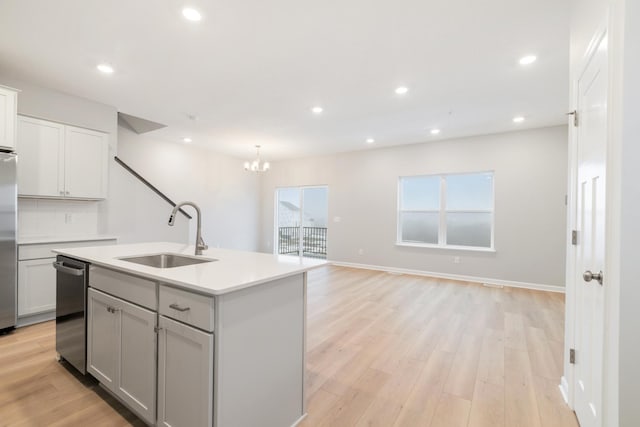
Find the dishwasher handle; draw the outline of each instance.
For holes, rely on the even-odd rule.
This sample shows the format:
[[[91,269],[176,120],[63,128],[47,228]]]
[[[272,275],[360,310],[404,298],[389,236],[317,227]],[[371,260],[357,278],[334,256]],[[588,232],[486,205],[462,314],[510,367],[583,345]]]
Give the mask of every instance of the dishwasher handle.
[[[52,263],[55,269],[63,273],[75,276],[83,276],[85,272],[84,269],[80,269],[64,266],[63,262],[59,261],[55,262]]]

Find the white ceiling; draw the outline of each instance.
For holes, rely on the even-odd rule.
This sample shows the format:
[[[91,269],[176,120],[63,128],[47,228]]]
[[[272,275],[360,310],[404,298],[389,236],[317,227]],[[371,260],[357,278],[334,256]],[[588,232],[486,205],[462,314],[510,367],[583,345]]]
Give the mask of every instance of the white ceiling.
[[[49,87],[118,107],[119,111],[168,125],[152,134],[177,142],[189,135],[195,143],[239,157],[253,157],[255,144],[262,144],[263,157],[270,160],[411,143],[564,123],[568,100],[568,0],[194,0],[187,3],[200,10],[204,18],[196,24],[182,18],[183,0],[3,0],[0,4],[0,71]],[[519,66],[518,59],[529,52],[538,56],[538,61],[529,67]],[[110,62],[117,71],[106,76],[95,69],[99,62]],[[393,90],[403,84],[411,90],[404,96],[397,96]],[[314,104],[324,106],[324,113],[316,116],[309,111]],[[510,120],[516,115],[526,116],[526,122],[516,125]],[[428,131],[434,126],[443,130],[436,138]],[[369,136],[377,140],[372,146],[364,142]]]

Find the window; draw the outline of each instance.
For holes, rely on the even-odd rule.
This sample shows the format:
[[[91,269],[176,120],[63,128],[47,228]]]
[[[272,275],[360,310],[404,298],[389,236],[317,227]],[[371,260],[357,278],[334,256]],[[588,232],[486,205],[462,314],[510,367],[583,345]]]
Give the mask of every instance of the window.
[[[479,173],[399,177],[398,244],[460,248],[493,249],[493,223],[494,195],[493,172],[483,172]]]

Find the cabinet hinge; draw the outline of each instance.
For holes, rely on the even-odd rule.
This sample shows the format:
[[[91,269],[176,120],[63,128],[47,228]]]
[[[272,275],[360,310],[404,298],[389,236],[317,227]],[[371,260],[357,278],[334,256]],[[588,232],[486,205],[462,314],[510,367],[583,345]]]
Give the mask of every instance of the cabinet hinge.
[[[572,230],[571,236],[571,241],[572,245],[577,245],[578,243],[578,231],[576,230]]]
[[[574,127],[578,127],[579,123],[578,116],[578,111],[576,110],[574,110],[566,114],[568,115],[572,115],[573,117],[573,123]]]
[[[575,364],[575,349],[570,349],[569,352],[569,360],[570,364]]]

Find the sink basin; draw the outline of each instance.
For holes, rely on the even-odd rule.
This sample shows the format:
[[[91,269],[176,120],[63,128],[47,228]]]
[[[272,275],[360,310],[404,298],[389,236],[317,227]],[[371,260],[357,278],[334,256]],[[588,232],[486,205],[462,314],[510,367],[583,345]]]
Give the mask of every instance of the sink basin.
[[[141,256],[123,257],[118,259],[125,261],[158,268],[172,268],[192,265],[217,261],[216,259],[182,255],[169,253],[163,253],[151,255]]]

